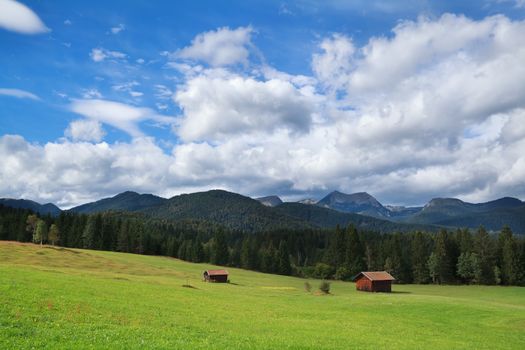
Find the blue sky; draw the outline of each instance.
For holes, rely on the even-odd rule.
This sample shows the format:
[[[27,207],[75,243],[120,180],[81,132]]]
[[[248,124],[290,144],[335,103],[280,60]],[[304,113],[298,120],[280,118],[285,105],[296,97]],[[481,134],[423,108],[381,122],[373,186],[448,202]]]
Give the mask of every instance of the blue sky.
[[[252,196],[276,194],[292,200],[318,196],[335,189],[347,192],[368,191],[382,201],[395,204],[422,204],[436,196],[453,196],[478,202],[507,195],[525,198],[525,160],[521,154],[525,138],[519,126],[524,120],[525,97],[515,90],[525,90],[519,79],[524,70],[509,66],[523,58],[524,1],[514,1],[232,1],[157,2],[147,1],[26,1],[0,0],[0,105],[0,144],[6,160],[0,167],[0,196],[52,201],[66,207],[129,189],[167,196],[218,187]]]

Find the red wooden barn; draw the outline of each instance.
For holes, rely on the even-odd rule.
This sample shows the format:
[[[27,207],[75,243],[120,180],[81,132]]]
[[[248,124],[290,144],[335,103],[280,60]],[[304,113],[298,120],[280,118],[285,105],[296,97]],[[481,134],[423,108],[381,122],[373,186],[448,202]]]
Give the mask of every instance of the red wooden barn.
[[[395,278],[385,271],[376,271],[372,272],[361,272],[355,276],[352,280],[356,282],[356,289],[358,290],[372,292],[391,292],[391,285]]]
[[[208,270],[204,271],[203,276],[204,281],[211,282],[215,282],[224,283],[228,282],[228,271],[226,270]]]

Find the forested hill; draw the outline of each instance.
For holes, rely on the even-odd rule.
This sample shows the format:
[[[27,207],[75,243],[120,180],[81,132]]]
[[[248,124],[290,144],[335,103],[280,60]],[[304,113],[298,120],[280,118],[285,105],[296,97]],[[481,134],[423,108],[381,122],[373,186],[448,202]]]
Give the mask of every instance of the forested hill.
[[[107,211],[111,210],[116,211],[139,211],[148,208],[154,207],[165,203],[167,199],[150,194],[140,194],[131,191],[127,191],[114,196],[114,197],[102,199],[98,201],[81,205],[70,209],[72,212],[85,214],[89,214]]]
[[[270,207],[265,206],[258,201],[238,194],[220,190],[211,190],[211,191],[180,195],[171,198],[161,206],[145,209],[141,211],[148,216],[159,219],[179,221],[180,220],[201,220],[220,224],[231,230],[250,232],[259,232],[280,229],[298,229],[313,228],[314,226],[302,220],[287,215]]]
[[[403,208],[383,206],[371,196],[365,193],[348,195],[337,192],[330,193],[325,202],[309,205],[301,203],[282,202],[275,196],[254,199],[238,194],[221,190],[210,191],[179,195],[168,199],[149,194],[141,194],[129,191],[107,198],[72,208],[69,212],[88,214],[102,213],[110,211],[123,213],[138,213],[148,218],[177,222],[182,220],[197,221],[213,225],[220,225],[230,230],[250,232],[250,233],[282,229],[329,228],[351,224],[362,229],[386,233],[416,231],[436,231],[440,227],[477,229],[481,224],[490,231],[499,231],[505,224],[518,234],[525,234],[525,203],[515,198],[506,197],[490,202],[475,204],[452,198],[438,198],[431,200],[424,208]],[[49,214],[55,216],[60,213],[60,209],[52,204],[41,205],[35,202],[26,200],[0,199],[0,203],[11,207],[29,209],[44,215]],[[389,210],[389,217],[380,217],[377,210]],[[360,210],[359,214],[348,210]]]
[[[453,198],[437,198],[432,200],[418,213],[407,219],[405,222],[424,224],[434,224],[452,227],[464,227],[475,228],[481,225],[490,230],[495,231],[506,225],[510,227],[515,233],[525,234],[525,203],[515,198],[507,197],[484,203],[475,204],[466,202]]]
[[[379,219],[363,215],[349,213],[345,213],[338,211],[313,205],[298,203],[292,203],[288,202],[277,206],[275,209],[286,215],[305,221],[315,226],[323,228],[332,228],[336,226],[346,226],[351,224],[360,229],[379,232],[401,232],[422,231],[433,232],[438,231],[441,227],[434,225],[412,224],[397,223],[386,220]]]
[[[36,213],[43,215],[47,215],[56,216],[60,214],[61,210],[55,205],[51,203],[44,204],[40,204],[36,202],[30,200],[22,199],[0,198],[0,205],[3,205],[7,207],[23,209],[28,209]]]

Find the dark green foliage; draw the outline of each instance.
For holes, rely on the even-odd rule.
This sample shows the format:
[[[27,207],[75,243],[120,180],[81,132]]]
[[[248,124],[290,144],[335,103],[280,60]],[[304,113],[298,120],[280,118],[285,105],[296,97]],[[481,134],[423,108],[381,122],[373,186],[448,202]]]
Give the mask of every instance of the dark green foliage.
[[[219,265],[226,265],[228,261],[229,257],[229,253],[227,244],[224,233],[220,228],[214,236],[213,253],[213,258],[212,263]]]
[[[338,225],[345,227],[350,224],[359,229],[365,229],[371,231],[383,232],[387,233],[396,232],[408,232],[418,230],[422,230],[430,232],[436,231],[440,228],[430,225],[411,224],[403,223],[397,223],[386,220],[358,214],[340,212],[332,209],[320,207],[315,205],[310,205],[298,203],[292,203],[286,202],[274,208],[274,209],[286,215],[306,222],[316,227],[325,228],[332,228]]]
[[[365,258],[364,256],[365,250],[358,233],[354,226],[350,224],[346,231],[347,239],[345,255],[345,261],[344,263],[348,270],[349,276],[354,276],[365,269]]]
[[[525,234],[525,203],[515,198],[506,197],[491,202],[475,204],[471,203],[467,203],[457,199],[451,198],[440,198],[434,199],[420,212],[407,219],[407,222],[413,223],[441,225],[451,227],[468,227],[473,229],[482,226],[489,230],[494,231],[501,229],[504,225],[508,225],[513,231],[521,234]]]
[[[212,262],[272,273],[291,274],[306,277],[348,280],[361,270],[388,270],[401,283],[424,283],[431,281],[436,283],[525,284],[525,241],[523,236],[513,235],[509,228],[504,228],[499,236],[492,235],[480,227],[473,237],[469,231],[461,230],[451,233],[444,230],[438,234],[421,232],[385,234],[357,229],[353,226],[331,230],[309,229],[294,230],[290,229],[269,230],[255,234],[248,232],[228,230],[209,222],[188,220],[179,221],[154,219],[139,213],[108,212],[90,215],[63,212],[58,217],[38,216],[27,210],[0,206],[0,239],[31,241],[39,225],[42,239],[36,238],[37,243],[51,241],[53,236],[44,234],[47,228],[55,226],[60,234],[58,242],[60,246],[110,250],[134,253],[170,256],[194,262]]]
[[[24,199],[20,199],[0,198],[0,205],[13,208],[20,209],[26,209],[39,214],[43,216],[49,215],[54,216],[58,216],[61,212],[60,208],[53,204],[52,203],[42,204],[29,200]]]
[[[289,256],[289,252],[288,247],[286,241],[282,240],[279,245],[278,258],[278,273],[284,275],[289,275],[291,272],[291,268]]]
[[[517,244],[512,232],[508,226],[505,226],[499,235],[498,241],[499,245],[498,253],[500,270],[501,282],[506,285],[512,285],[517,283],[520,279],[519,254]]]
[[[442,230],[436,235],[433,253],[434,255],[434,259],[432,267],[433,277],[434,282],[441,283],[450,283],[454,281],[454,266],[452,254],[451,249],[451,244],[448,232],[446,230]]]
[[[431,238],[418,231],[414,236],[412,240],[412,272],[414,283],[426,283],[429,281],[428,258],[430,250],[431,242]]]
[[[322,281],[320,284],[319,289],[322,293],[327,294],[331,293],[330,292],[330,282],[326,281]]]
[[[267,207],[255,200],[238,194],[220,190],[212,190],[212,191],[181,195],[171,198],[165,203],[158,207],[142,210],[147,215],[158,219],[181,220],[204,220],[218,224],[230,230],[237,230],[247,232],[260,232],[278,229],[303,229],[313,227],[307,223],[288,216],[277,211],[273,208]]]
[[[495,249],[493,240],[488,233],[483,227],[479,227],[474,237],[474,247],[473,251],[478,255],[480,267],[481,272],[479,281],[478,282],[482,284],[491,284],[495,283],[494,273],[495,259]]]
[[[75,213],[88,214],[101,213],[107,211],[127,211],[132,212],[154,207],[161,205],[167,201],[167,199],[148,194],[140,194],[131,191],[127,191],[110,198],[106,198],[95,202],[89,203],[72,208],[70,211]]]
[[[479,259],[476,253],[470,253],[461,253],[458,259],[457,268],[457,275],[461,278],[463,282],[468,283],[478,283],[480,279],[481,275],[481,271]]]

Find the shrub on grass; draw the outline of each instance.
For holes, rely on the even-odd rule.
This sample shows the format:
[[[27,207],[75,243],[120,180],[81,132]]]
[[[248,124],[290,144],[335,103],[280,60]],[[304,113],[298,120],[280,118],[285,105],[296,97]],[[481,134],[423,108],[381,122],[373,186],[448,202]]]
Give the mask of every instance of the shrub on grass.
[[[312,288],[309,282],[305,282],[304,285],[305,291],[309,293],[310,293]]]
[[[319,287],[319,290],[325,294],[329,294],[330,292],[330,282],[324,281],[322,281]]]

